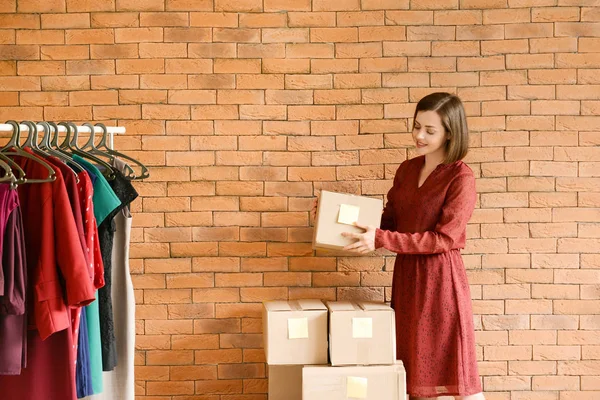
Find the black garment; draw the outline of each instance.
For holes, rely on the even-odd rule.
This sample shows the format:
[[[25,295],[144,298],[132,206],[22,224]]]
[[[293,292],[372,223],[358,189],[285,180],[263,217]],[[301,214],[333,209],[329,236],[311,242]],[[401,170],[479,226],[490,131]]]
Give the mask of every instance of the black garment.
[[[113,318],[111,290],[112,256],[113,240],[116,229],[114,218],[123,208],[127,206],[138,197],[138,193],[129,180],[124,177],[118,170],[114,170],[115,174],[115,179],[108,181],[110,186],[122,203],[110,213],[98,227],[99,240],[101,253],[104,266],[104,276],[105,286],[98,290],[98,294],[102,351],[103,371],[111,371],[117,366],[117,352]]]

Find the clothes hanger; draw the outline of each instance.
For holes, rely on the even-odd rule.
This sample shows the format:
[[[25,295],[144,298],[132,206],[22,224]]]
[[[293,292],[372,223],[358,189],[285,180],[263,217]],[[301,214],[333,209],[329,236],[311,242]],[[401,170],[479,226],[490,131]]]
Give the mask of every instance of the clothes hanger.
[[[59,159],[60,162],[66,165],[73,174],[75,178],[77,183],[79,183],[79,178],[75,170],[69,166],[63,157],[57,157],[53,150],[49,148],[41,148],[38,143],[38,137],[37,124],[32,121],[23,121],[24,124],[30,126],[30,132],[34,133],[29,135],[26,141],[23,145],[23,147],[30,147],[32,151],[42,157],[46,157],[53,156]],[[43,141],[49,139],[48,134],[50,131],[49,125],[43,121],[38,124],[42,125],[44,132],[44,137]]]
[[[11,182],[11,188],[15,188],[19,185],[25,183],[27,180],[26,175],[23,169],[13,160],[5,155],[4,153],[0,152],[0,162],[1,160],[0,166],[7,172],[4,176],[9,176],[8,171],[5,170],[7,165],[9,167],[10,173],[14,178],[14,182]],[[14,171],[18,171],[18,176],[14,175]]]
[[[4,173],[0,178],[0,182],[10,182],[10,189],[14,189],[18,186],[17,184],[18,178],[14,175],[12,170],[9,164],[1,160],[0,161],[0,168],[4,169]]]
[[[3,147],[0,151],[6,155],[11,155],[18,156],[32,160],[37,163],[42,165],[48,172],[48,178],[27,178],[25,183],[41,183],[52,182],[56,180],[55,170],[43,160],[23,150],[20,146],[20,124],[13,120],[5,122],[13,126],[13,134],[7,145]]]
[[[32,121],[21,121],[21,124],[27,125],[29,129],[28,135],[26,140],[22,146],[23,148],[27,147],[31,149],[34,153],[42,157],[48,157],[49,155],[48,153],[39,148],[37,141],[38,141],[38,137],[37,124]]]
[[[88,127],[91,131],[90,136],[88,140],[84,146],[80,148],[82,151],[86,151],[91,154],[98,155],[96,156],[104,157],[108,158],[112,166],[113,166],[112,162],[114,161],[115,157],[107,152],[97,149],[93,144],[95,137],[95,127],[90,123],[85,123],[81,124]],[[130,180],[136,178],[135,171],[128,164],[124,164],[127,171],[127,175],[125,177]],[[91,148],[89,150],[85,150],[87,145],[92,142]]]
[[[71,122],[61,122],[57,125],[61,125],[65,127],[67,131],[67,135],[64,142],[59,147],[65,150],[69,149],[72,153],[89,160],[105,168],[103,172],[104,177],[108,180],[112,180],[116,177],[112,166],[101,159],[80,149],[77,144],[78,136],[78,130],[75,124]],[[71,133],[73,133],[73,137],[71,137]]]
[[[149,170],[143,163],[136,159],[125,154],[115,150],[108,146],[106,141],[108,134],[108,130],[105,125],[101,123],[97,123],[96,126],[99,126],[103,131],[102,136],[97,148],[101,148],[105,149],[108,153],[120,158],[128,160],[139,166],[141,170],[141,175],[135,177],[134,179],[139,180],[150,177]]]
[[[81,148],[84,149],[90,148],[89,152],[93,154],[105,154],[112,161],[116,157],[130,161],[141,167],[142,175],[137,177],[134,170],[129,164],[125,164],[127,171],[127,179],[135,180],[142,179],[149,177],[148,169],[140,162],[127,155],[109,148],[106,144],[106,138],[108,130],[104,124],[98,123],[95,125],[101,128],[103,132],[99,146],[95,146],[95,135],[92,124],[86,123],[82,125],[88,126],[92,131],[88,142]],[[104,147],[105,151],[100,150],[100,146]]]

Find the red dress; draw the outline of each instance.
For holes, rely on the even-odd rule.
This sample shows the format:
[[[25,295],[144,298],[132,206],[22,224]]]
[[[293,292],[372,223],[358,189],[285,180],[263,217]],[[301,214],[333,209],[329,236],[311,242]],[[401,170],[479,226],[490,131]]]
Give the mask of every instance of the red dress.
[[[392,306],[396,311],[397,358],[404,362],[407,372],[408,393],[413,396],[425,397],[450,396],[464,396],[481,392],[481,384],[477,365],[470,291],[460,250],[465,244],[467,223],[471,216],[476,202],[475,180],[472,170],[462,161],[440,165],[431,173],[422,186],[418,187],[420,171],[424,163],[424,155],[402,163],[398,169],[384,209],[381,228],[376,231],[375,248],[383,247],[398,254],[395,262],[392,287]]]

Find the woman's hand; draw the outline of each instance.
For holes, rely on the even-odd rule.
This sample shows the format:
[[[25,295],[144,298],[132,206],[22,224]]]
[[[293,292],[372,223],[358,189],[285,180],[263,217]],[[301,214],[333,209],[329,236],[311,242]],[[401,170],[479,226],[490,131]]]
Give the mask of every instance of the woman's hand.
[[[376,228],[373,226],[365,226],[355,223],[354,225],[366,231],[363,233],[358,233],[346,232],[342,233],[342,236],[357,239],[357,241],[351,244],[344,247],[343,250],[349,251],[361,254],[366,254],[375,250],[375,238]]]

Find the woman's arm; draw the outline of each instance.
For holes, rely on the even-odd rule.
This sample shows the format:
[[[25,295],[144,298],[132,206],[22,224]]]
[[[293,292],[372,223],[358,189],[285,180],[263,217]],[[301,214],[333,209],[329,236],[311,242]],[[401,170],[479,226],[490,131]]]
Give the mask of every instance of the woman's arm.
[[[475,206],[476,201],[475,180],[473,175],[465,173],[456,178],[449,187],[443,207],[440,219],[433,231],[414,233],[403,233],[380,229],[375,229],[374,247],[379,248],[383,247],[396,253],[407,254],[433,254],[446,252],[454,248],[457,241],[462,237]]]

